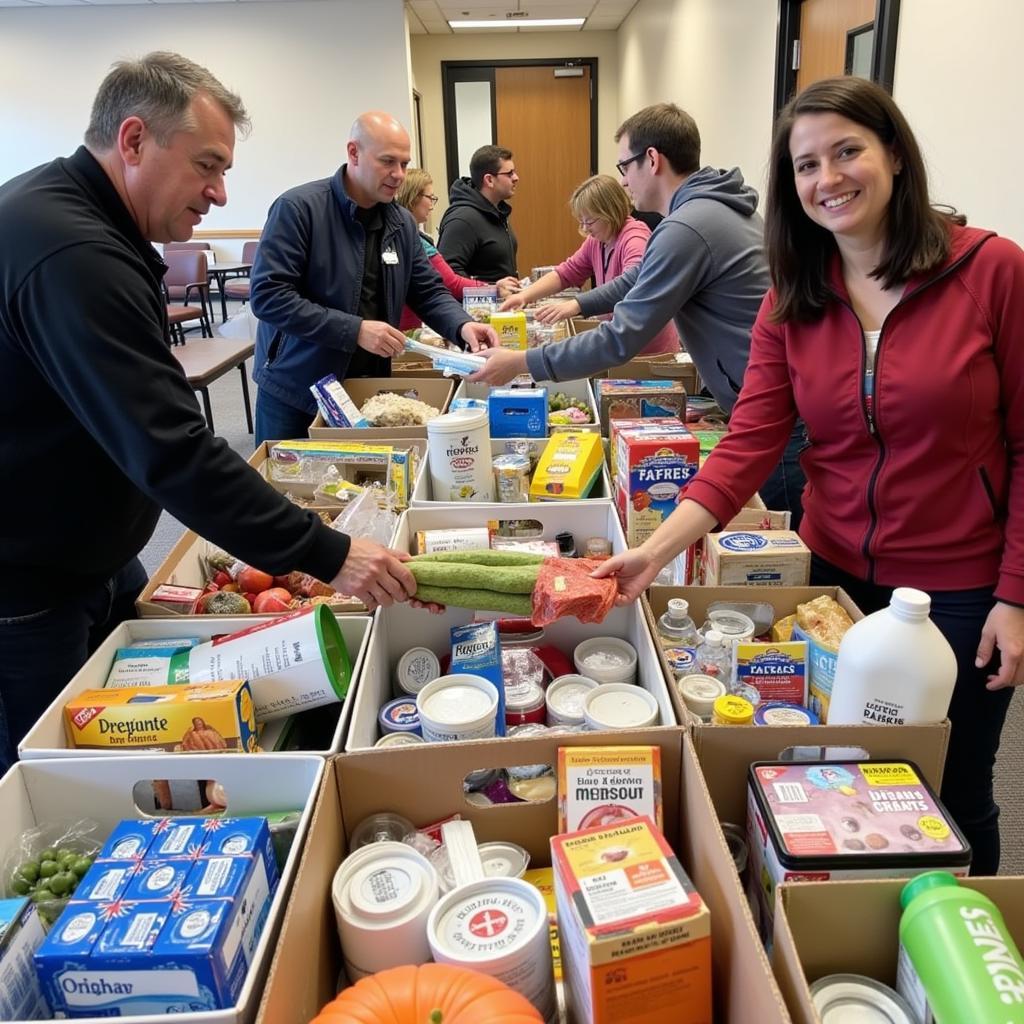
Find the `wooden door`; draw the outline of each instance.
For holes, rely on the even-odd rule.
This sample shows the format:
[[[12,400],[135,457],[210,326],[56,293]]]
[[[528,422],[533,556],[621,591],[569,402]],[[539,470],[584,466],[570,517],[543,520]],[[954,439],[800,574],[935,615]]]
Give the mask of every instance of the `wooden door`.
[[[511,202],[513,213],[510,220],[518,240],[518,267],[521,275],[528,275],[532,267],[560,263],[583,242],[567,204],[572,191],[591,173],[591,87],[590,68],[583,65],[581,77],[555,77],[553,66],[500,66],[495,68],[496,143],[511,150],[520,181]]]
[[[847,35],[849,31],[875,21],[876,0],[803,0],[800,12],[800,61],[796,82],[797,93],[813,82],[829,77],[844,74],[846,63]]]

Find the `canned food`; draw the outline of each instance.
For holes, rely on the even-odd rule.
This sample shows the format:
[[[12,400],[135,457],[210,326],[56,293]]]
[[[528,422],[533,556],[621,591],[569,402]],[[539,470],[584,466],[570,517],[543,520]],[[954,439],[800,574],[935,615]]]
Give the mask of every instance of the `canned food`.
[[[420,744],[424,742],[423,737],[416,733],[398,732],[386,734],[376,741],[375,748],[396,747]]]
[[[492,683],[479,676],[468,674],[454,674],[439,677],[426,685],[416,697],[421,726],[421,733],[427,742],[454,742],[472,739],[494,737],[499,692]]]
[[[399,660],[396,672],[396,684],[398,692],[415,696],[423,687],[441,674],[439,659],[434,652],[424,647],[414,647],[405,652]]]
[[[819,1015],[823,1024],[844,1024],[849,1021],[877,1022],[881,1024],[915,1024],[917,1017],[902,996],[887,986],[869,977],[853,974],[835,974],[820,979],[812,984],[810,990],[813,1004]]]
[[[818,716],[812,711],[800,705],[786,702],[767,702],[756,709],[754,716],[754,725],[794,726],[813,725],[819,724]]]
[[[485,873],[488,877],[501,877],[522,878],[529,866],[531,856],[521,845],[508,842],[490,842],[479,844],[478,850]]]
[[[637,685],[628,683],[606,683],[588,691],[584,698],[584,719],[589,730],[602,730],[628,728],[643,728],[659,724],[659,708],[653,695]]]
[[[506,691],[505,719],[507,727],[512,727],[527,724],[546,724],[545,690],[534,682],[524,682],[511,691]]]
[[[382,734],[399,733],[420,733],[420,721],[415,699],[408,696],[403,696],[387,702],[381,709],[378,715],[378,723]]]
[[[568,674],[552,681],[546,692],[546,717],[548,725],[584,725],[583,704],[586,693],[600,685],[594,680],[579,674]]]

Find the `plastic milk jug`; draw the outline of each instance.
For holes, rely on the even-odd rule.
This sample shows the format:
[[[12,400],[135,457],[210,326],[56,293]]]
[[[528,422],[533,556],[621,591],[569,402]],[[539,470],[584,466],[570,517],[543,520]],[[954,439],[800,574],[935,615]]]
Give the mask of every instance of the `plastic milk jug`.
[[[952,648],[929,617],[931,599],[924,592],[910,588],[896,588],[888,606],[855,623],[844,636],[839,647],[835,677],[827,720],[827,724],[917,724],[943,721],[947,714],[957,674],[956,660]]]
[[[959,885],[957,879],[947,872],[935,871],[921,874],[906,884],[901,892],[900,953],[898,973],[898,990],[916,1011],[921,1024],[1024,1024],[1024,962],[996,904],[982,893]]]

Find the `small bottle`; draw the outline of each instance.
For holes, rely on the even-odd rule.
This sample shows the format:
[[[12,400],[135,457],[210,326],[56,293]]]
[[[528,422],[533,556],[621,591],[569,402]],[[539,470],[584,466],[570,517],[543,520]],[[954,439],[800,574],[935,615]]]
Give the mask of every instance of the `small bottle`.
[[[946,871],[932,871],[916,876],[901,891],[900,951],[897,988],[916,1011],[919,1020],[937,1024],[981,1023],[1024,1024],[1024,961],[995,902],[980,892],[960,885],[957,879]]]
[[[595,560],[603,560],[611,557],[612,553],[612,546],[609,539],[602,537],[591,537],[586,540],[585,545],[585,557]]]
[[[694,621],[688,614],[689,604],[685,599],[673,598],[668,601],[667,610],[660,617],[658,623],[658,639],[662,648],[684,647],[696,649],[700,639]]]
[[[731,682],[733,673],[732,662],[732,652],[725,638],[716,630],[711,629],[707,631],[696,650],[697,672],[720,679],[728,688]]]

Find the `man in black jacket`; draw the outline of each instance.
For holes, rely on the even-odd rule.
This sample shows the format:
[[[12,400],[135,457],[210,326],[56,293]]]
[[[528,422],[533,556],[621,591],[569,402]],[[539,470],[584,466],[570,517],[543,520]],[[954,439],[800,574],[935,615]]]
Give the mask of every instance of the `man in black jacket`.
[[[517,277],[517,240],[508,222],[512,209],[507,201],[515,192],[519,179],[510,150],[489,144],[478,149],[470,160],[470,178],[458,178],[450,189],[450,205],[443,215],[439,229],[438,250],[458,275],[494,283],[508,276]]]
[[[166,268],[151,243],[187,240],[211,206],[226,203],[225,173],[231,165],[236,130],[249,127],[243,104],[205,69],[175,54],[153,53],[138,61],[117,63],[98,90],[83,148],[21,175],[0,187],[0,465],[9,490],[0,515],[0,772],[14,759],[16,743],[118,620],[129,617],[145,576],[137,556],[150,537],[162,508],[233,555],[272,574],[303,570],[375,606],[408,599],[416,582],[396,552],[334,531],[272,489],[208,427],[167,340],[166,307],[159,282]]]

